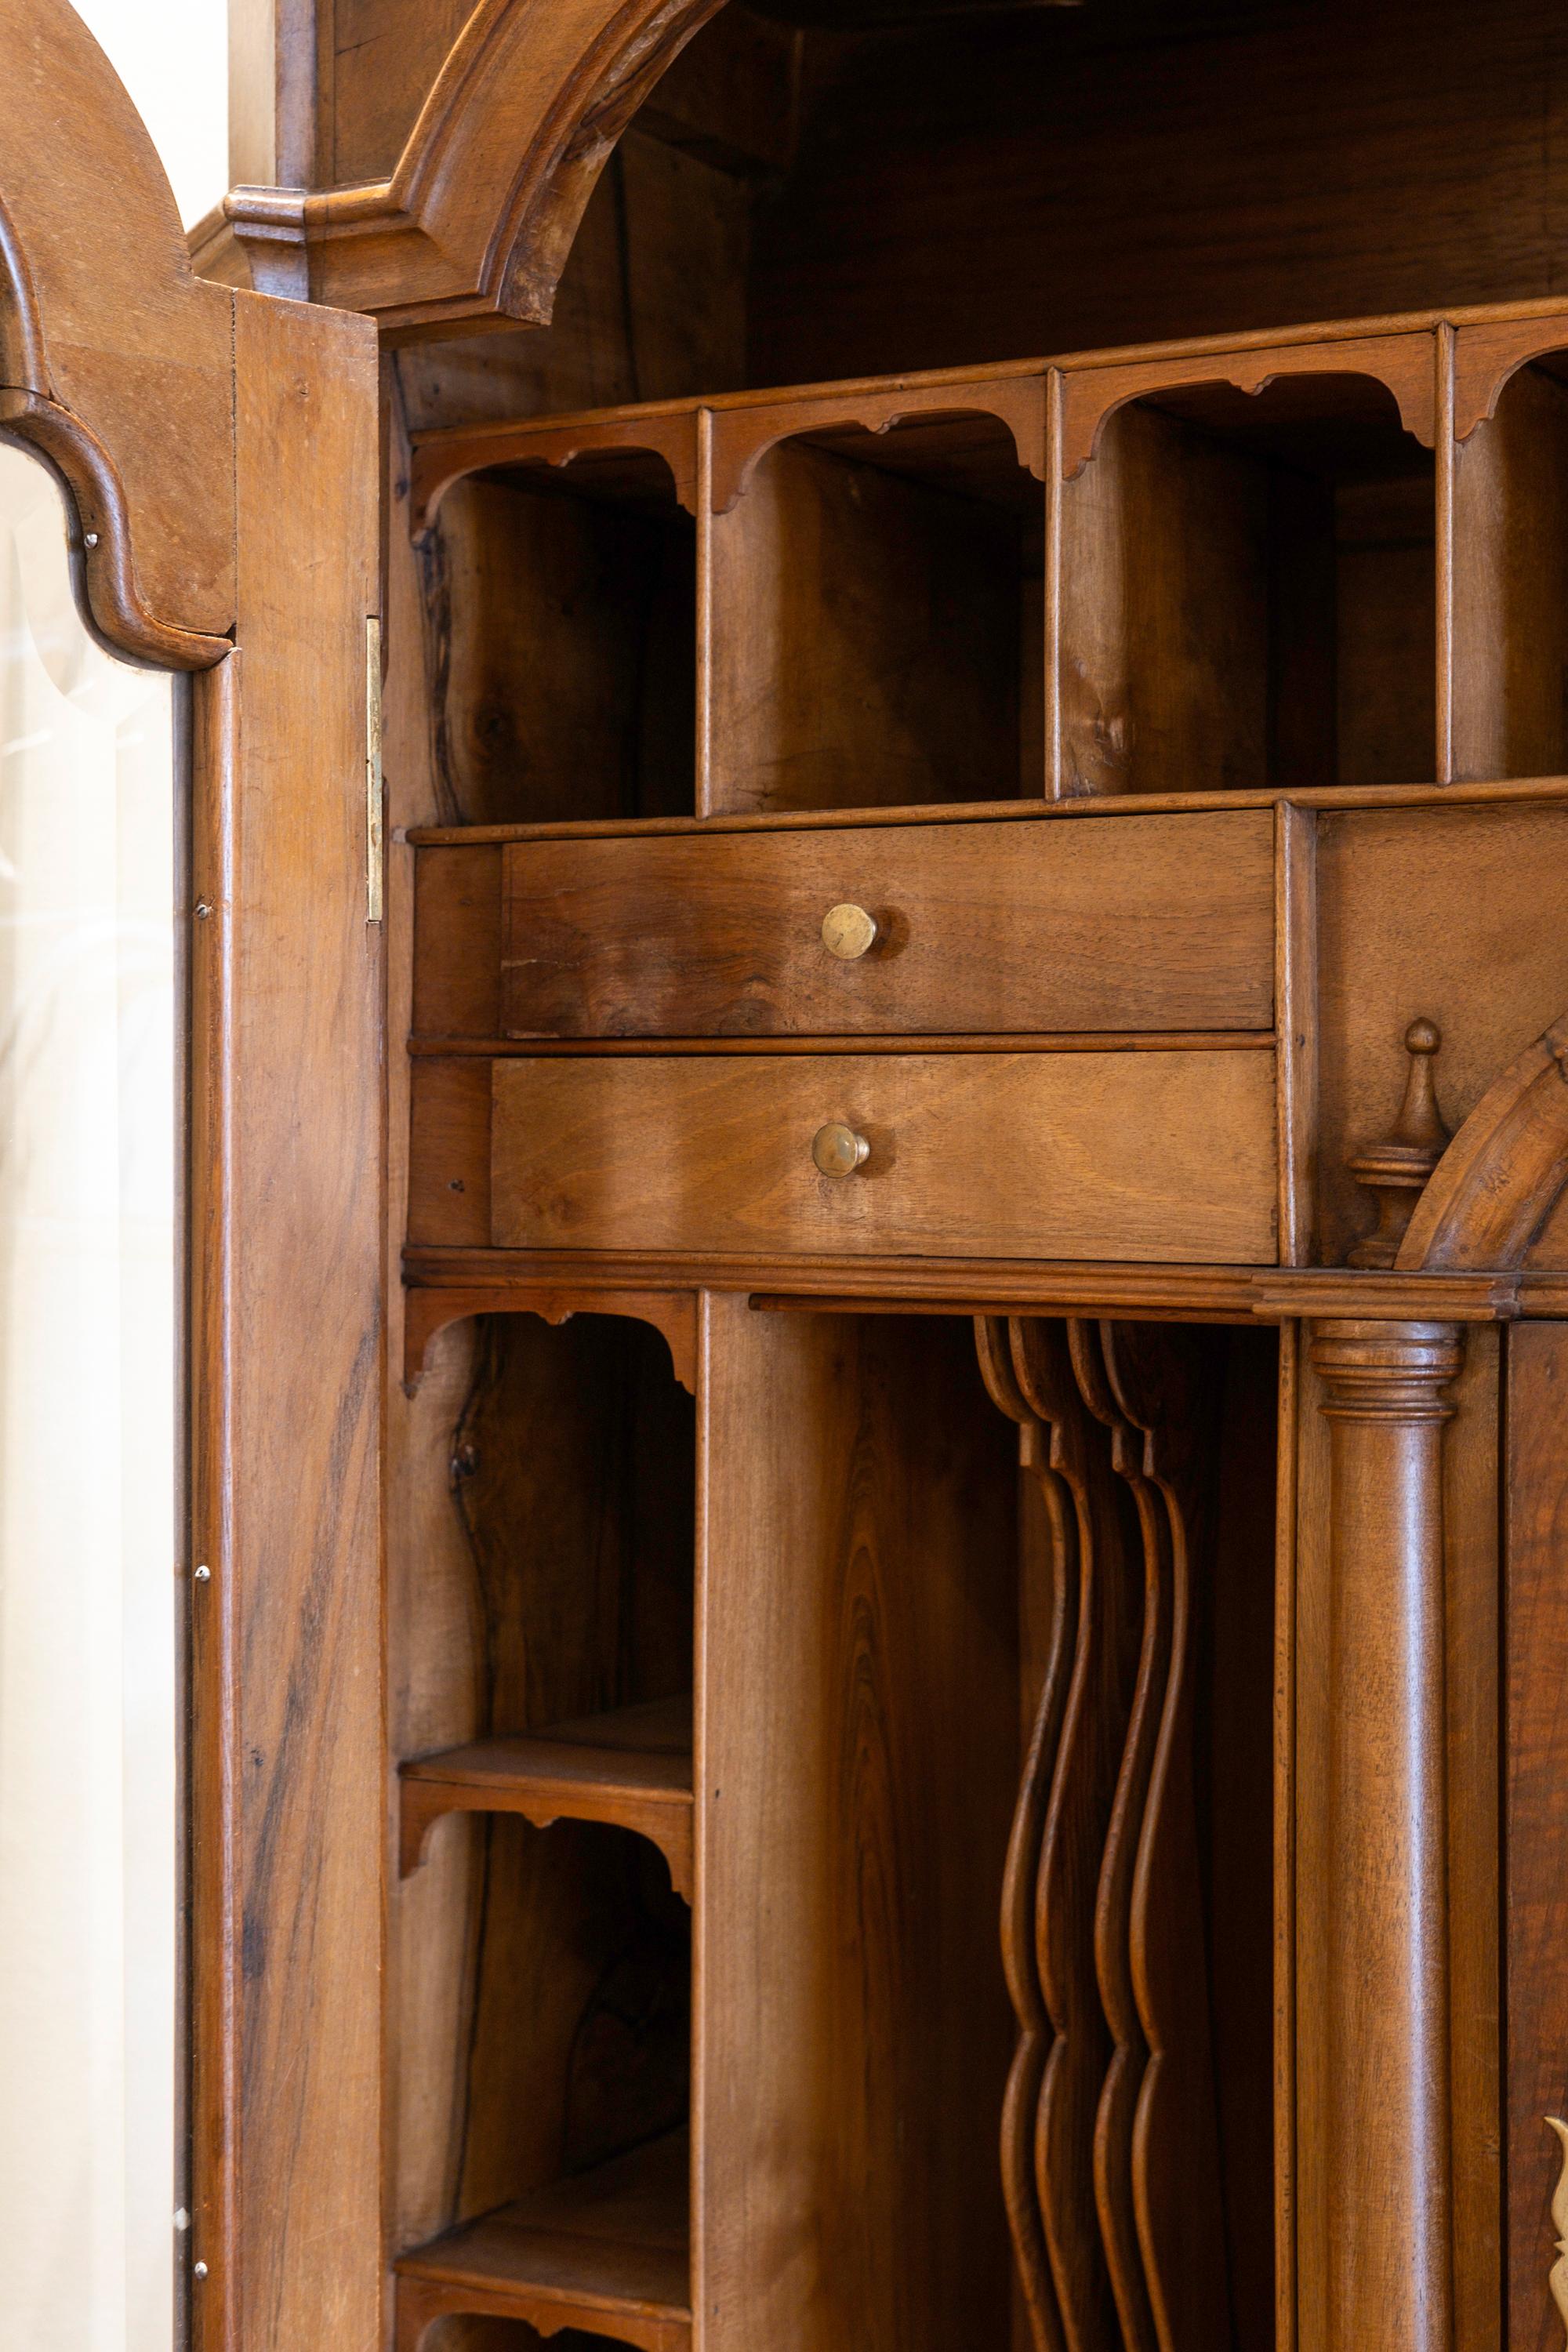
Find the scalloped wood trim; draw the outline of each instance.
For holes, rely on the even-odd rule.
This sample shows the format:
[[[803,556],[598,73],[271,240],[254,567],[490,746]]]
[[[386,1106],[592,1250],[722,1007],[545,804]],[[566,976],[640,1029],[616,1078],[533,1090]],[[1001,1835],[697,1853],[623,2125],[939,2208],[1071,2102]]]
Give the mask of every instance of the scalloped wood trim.
[[[531,1313],[557,1327],[580,1312],[644,1320],[658,1329],[669,1347],[675,1378],[693,1396],[697,1387],[697,1294],[695,1289],[667,1292],[559,1283],[547,1287],[529,1289],[502,1284],[471,1288],[449,1286],[413,1288],[408,1292],[405,1325],[405,1385],[411,1393],[418,1387],[430,1339],[449,1323],[485,1314]]]
[[[1075,368],[1065,373],[1061,469],[1064,481],[1075,478],[1094,456],[1106,424],[1117,409],[1136,399],[1182,388],[1226,383],[1255,396],[1282,376],[1327,373],[1364,375],[1383,384],[1394,397],[1405,429],[1429,448],[1437,439],[1436,346],[1433,328],[1413,321],[1408,329],[1380,336],[1341,341],[1329,352],[1320,341],[1293,338],[1262,349],[1238,344],[1231,352],[1134,360],[1119,365]]]

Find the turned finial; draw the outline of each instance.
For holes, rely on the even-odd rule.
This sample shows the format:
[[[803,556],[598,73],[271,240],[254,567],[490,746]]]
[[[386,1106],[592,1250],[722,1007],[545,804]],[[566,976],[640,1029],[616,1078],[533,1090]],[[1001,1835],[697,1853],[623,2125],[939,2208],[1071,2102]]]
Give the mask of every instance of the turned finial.
[[[1347,1162],[1351,1174],[1375,1198],[1379,1222],[1372,1234],[1351,1248],[1347,1263],[1357,1267],[1392,1268],[1420,1195],[1451,1139],[1437,1103],[1432,1064],[1443,1040],[1436,1024],[1424,1016],[1412,1021],[1404,1036],[1409,1066],[1403,1102],[1392,1132],[1384,1140],[1370,1146]]]

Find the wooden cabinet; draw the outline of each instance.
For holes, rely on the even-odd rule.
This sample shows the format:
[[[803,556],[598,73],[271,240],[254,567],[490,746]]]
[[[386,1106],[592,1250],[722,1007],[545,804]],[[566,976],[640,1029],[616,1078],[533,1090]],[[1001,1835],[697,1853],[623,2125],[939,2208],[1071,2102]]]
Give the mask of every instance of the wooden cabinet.
[[[1301,14],[979,0],[502,0],[469,12],[325,0],[258,29],[237,97],[252,180],[184,247],[147,142],[64,0],[0,0],[0,63],[33,95],[0,129],[0,422],[68,482],[85,608],[121,651],[190,671],[189,2162],[181,2270],[194,2352],[1550,2352],[1568,2315],[1555,2275],[1568,2095],[1568,1834],[1557,1705],[1568,1296],[1568,592],[1558,23],[1545,1],[1392,0]]]

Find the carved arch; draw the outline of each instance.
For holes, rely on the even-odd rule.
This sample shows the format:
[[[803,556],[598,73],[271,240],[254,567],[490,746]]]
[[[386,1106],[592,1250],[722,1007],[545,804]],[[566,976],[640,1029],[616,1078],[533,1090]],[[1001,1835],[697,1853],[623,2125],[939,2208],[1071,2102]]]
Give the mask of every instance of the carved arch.
[[[233,464],[233,294],[194,279],[174,199],[149,135],[108,60],[68,0],[0,0],[0,435],[33,448],[65,484],[73,510],[72,553],[83,619],[110,648],[137,658],[187,669],[209,667],[226,655],[235,614]]]
[[[1568,1017],[1566,1012],[1497,1078],[1457,1133],[1426,1184],[1395,1261],[1399,1271],[1503,1271],[1518,1267],[1568,1184]]]
[[[549,324],[557,285],[592,189],[616,141],[676,56],[725,0],[480,0],[447,58],[389,180],[326,192],[239,187],[226,199],[224,211],[248,258],[257,288],[370,313],[385,330],[406,335],[493,320]]]

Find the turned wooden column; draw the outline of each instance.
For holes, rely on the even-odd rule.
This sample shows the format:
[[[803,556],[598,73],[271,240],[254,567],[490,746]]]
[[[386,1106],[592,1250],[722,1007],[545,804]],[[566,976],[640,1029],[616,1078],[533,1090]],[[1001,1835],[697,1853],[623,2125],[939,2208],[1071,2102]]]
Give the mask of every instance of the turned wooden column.
[[[1442,1436],[1453,1409],[1445,1391],[1462,1363],[1462,1339],[1453,1326],[1345,1319],[1319,1325],[1312,1344],[1331,1452],[1330,1890],[1328,2147],[1330,2216],[1327,2307],[1331,2352],[1453,2352],[1450,2229],[1450,2140],[1446,1887],[1445,1647]]]

